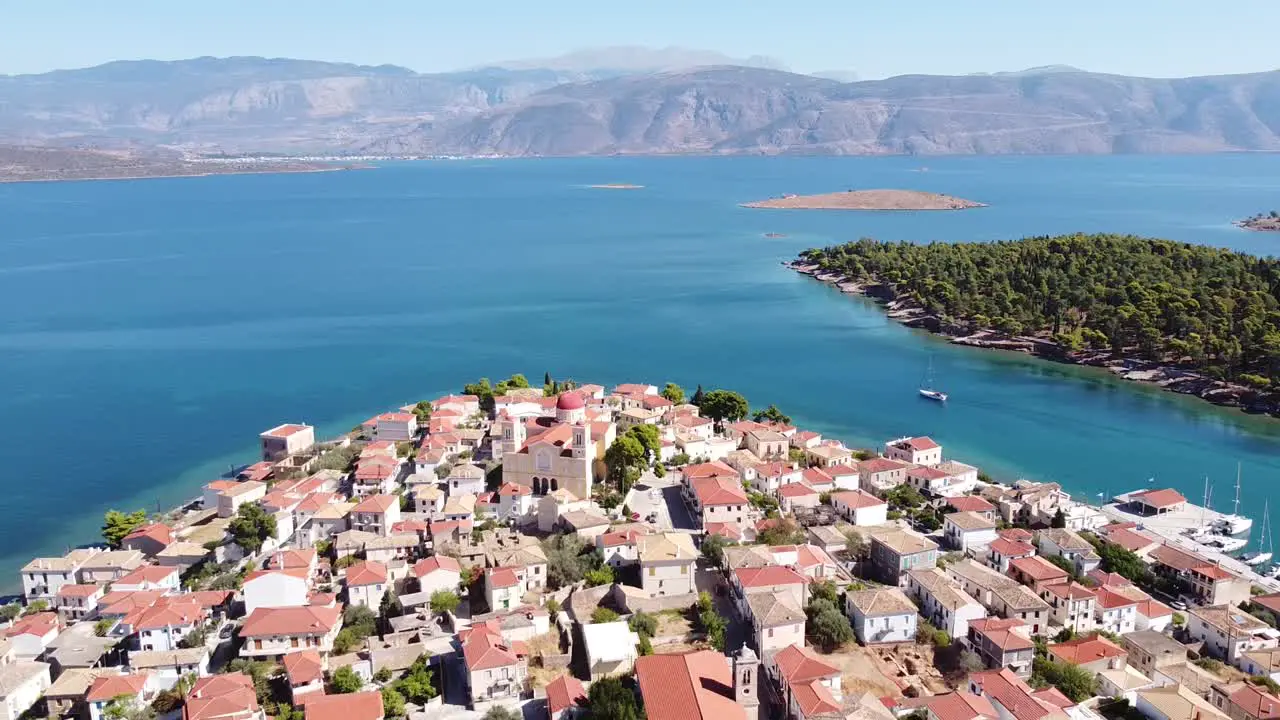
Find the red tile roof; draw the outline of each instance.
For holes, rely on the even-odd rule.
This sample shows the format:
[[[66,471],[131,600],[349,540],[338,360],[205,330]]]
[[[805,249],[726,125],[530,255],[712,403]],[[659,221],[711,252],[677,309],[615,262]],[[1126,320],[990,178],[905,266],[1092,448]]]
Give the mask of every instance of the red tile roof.
[[[368,691],[341,695],[326,695],[318,693],[309,693],[302,696],[305,720],[381,720],[385,714],[381,692],[375,691]]]
[[[999,536],[997,539],[988,544],[989,549],[994,552],[1007,557],[1016,557],[1029,556],[1035,554],[1035,549],[1031,544],[1010,540]]]
[[[287,550],[279,550],[271,554],[268,564],[272,569],[290,569],[297,568],[310,569],[317,559],[317,552],[313,549],[289,549]]]
[[[1050,585],[1044,588],[1048,592],[1060,598],[1073,601],[1096,597],[1096,592],[1073,581],[1071,582]]]
[[[801,483],[789,483],[781,486],[777,492],[779,496],[792,498],[819,495],[818,491]]]
[[[716,477],[723,477],[736,479],[740,477],[738,471],[723,462],[716,461],[714,462],[704,463],[693,465],[688,465],[682,469],[683,476],[688,479]]]
[[[283,665],[291,684],[295,686],[308,684],[323,678],[323,659],[315,650],[307,650],[302,652],[289,653],[284,656]]]
[[[1006,652],[1033,648],[1034,644],[1029,638],[1013,631],[1014,628],[1022,627],[1026,624],[1016,619],[994,618],[986,618],[970,621],[969,627],[985,637],[996,646]]]
[[[67,584],[61,586],[57,594],[58,597],[81,598],[85,598],[93,596],[101,591],[101,587],[96,585]]]
[[[486,626],[471,631],[462,642],[463,653],[467,669],[472,672],[512,665],[519,663],[518,649],[506,643],[497,632]]]
[[[1010,562],[1010,569],[1015,569],[1035,581],[1040,581],[1067,578],[1069,573],[1039,556],[1013,558]]]
[[[837,501],[853,509],[886,505],[884,501],[862,490],[852,490],[833,493],[831,499],[833,503]]]
[[[840,669],[821,660],[807,649],[797,644],[792,644],[776,652],[774,659],[780,676],[790,683],[806,683],[811,681],[840,675]]]
[[[116,580],[112,585],[124,585],[159,584],[171,577],[176,577],[180,570],[176,567],[168,567],[153,565],[145,565],[137,568]]]
[[[879,457],[860,462],[856,465],[860,471],[870,473],[877,473],[898,470],[903,470],[909,468],[909,464],[886,458]]]
[[[1246,682],[1239,685],[1241,686],[1228,696],[1231,702],[1242,710],[1245,717],[1265,720],[1280,717],[1280,697],[1273,693],[1268,692],[1261,687]]]
[[[85,699],[90,702],[103,701],[108,701],[121,696],[135,696],[142,692],[147,680],[147,674],[129,674],[127,675],[105,675],[97,677],[89,687]]]
[[[1133,605],[1137,605],[1139,601],[1130,598],[1120,594],[1105,586],[1097,589],[1096,594],[1098,606],[1107,609],[1111,609]]]
[[[162,523],[154,523],[139,527],[127,535],[123,540],[125,542],[136,539],[147,538],[167,546],[173,542],[172,530],[166,525]]]
[[[484,570],[487,584],[494,588],[503,588],[514,587],[519,584],[519,580],[513,568],[507,567],[497,567]]]
[[[1117,573],[1111,573],[1097,568],[1087,573],[1086,577],[1098,587],[1122,587],[1132,585],[1131,581]]]
[[[556,720],[563,711],[572,707],[578,707],[587,696],[586,690],[580,681],[571,675],[566,674],[558,677],[547,685],[545,689],[548,710],[552,720]]]
[[[1137,552],[1157,544],[1157,540],[1149,535],[1133,529],[1123,528],[1110,529],[1106,534],[1106,540],[1131,551]]]
[[[138,631],[176,627],[194,626],[203,620],[205,616],[204,608],[194,602],[162,602],[146,610],[135,620],[130,623],[134,630]]]
[[[691,480],[691,485],[702,506],[742,505],[747,503],[748,499],[738,480],[721,477],[704,477]]]
[[[402,412],[390,412],[381,414],[375,418],[377,422],[401,423],[416,422],[416,416],[410,413]]]
[[[776,565],[769,565],[757,568],[738,568],[733,572],[739,583],[743,588],[780,586],[796,584],[804,585],[807,581],[805,577],[788,567]]]
[[[994,510],[995,506],[984,498],[977,496],[958,496],[960,497],[949,498],[946,502],[958,511],[985,512],[990,512]]]
[[[346,583],[348,587],[353,587],[383,584],[387,582],[387,567],[381,563],[374,561],[366,561],[354,564],[348,568],[346,576]]]
[[[736,523],[730,522],[711,522],[705,524],[704,530],[707,535],[718,535],[736,542],[741,541],[743,534],[743,528]]]
[[[924,451],[939,448],[938,444],[930,438],[926,436],[919,437],[907,438],[899,443],[917,451]]]
[[[245,619],[240,632],[241,637],[252,637],[278,635],[323,635],[332,630],[340,621],[340,612],[338,608],[319,606],[305,606],[303,607],[257,608]]]
[[[398,506],[400,501],[398,496],[389,494],[378,494],[369,496],[352,508],[351,512],[356,513],[386,513],[394,507]]]
[[[953,692],[933,697],[928,703],[928,708],[933,715],[937,716],[938,720],[975,720],[979,718],[997,718],[998,714],[989,700],[985,697],[966,692]]]
[[[1187,502],[1186,498],[1176,490],[1167,488],[1150,490],[1134,493],[1129,496],[1131,501],[1135,500],[1154,508],[1165,508]]]
[[[242,673],[232,673],[197,679],[185,700],[183,714],[184,720],[245,720],[258,717],[259,707],[251,678]]]
[[[1009,528],[997,531],[998,536],[1002,538],[1018,542],[1025,542],[1033,539],[1034,535],[1031,531],[1021,528]]]
[[[1077,704],[1054,687],[1050,687],[1031,693],[1035,698],[1059,708],[1068,708]]]
[[[1123,656],[1127,656],[1127,652],[1103,636],[1098,635],[1079,638],[1064,642],[1060,642],[1049,645],[1049,652],[1061,661],[1077,665],[1086,664],[1101,660]]]
[[[1195,568],[1215,564],[1210,560],[1197,554],[1184,551],[1169,545],[1165,544],[1153,549],[1149,556],[1154,560],[1175,570],[1182,572],[1187,572]]]
[[[513,496],[532,495],[532,490],[530,487],[513,483],[505,483],[499,489],[498,494],[501,496]]]
[[[5,631],[4,636],[10,638],[25,635],[30,635],[38,637],[43,637],[49,633],[58,630],[59,626],[58,614],[51,612],[38,612],[18,619]]]
[[[972,673],[969,677],[970,682],[978,686],[984,693],[1018,720],[1038,720],[1058,710],[1053,705],[1033,697],[1031,690],[1025,683],[1007,668],[996,671],[987,671]]]
[[[726,657],[718,652],[702,650],[683,654],[663,654],[641,657],[636,660],[635,670],[648,720],[745,720],[746,712],[733,699],[733,676]]]
[[[439,555],[435,555],[418,561],[413,566],[412,571],[413,575],[420,579],[434,572],[441,571],[457,573],[461,573],[461,567],[459,562],[452,557]]]

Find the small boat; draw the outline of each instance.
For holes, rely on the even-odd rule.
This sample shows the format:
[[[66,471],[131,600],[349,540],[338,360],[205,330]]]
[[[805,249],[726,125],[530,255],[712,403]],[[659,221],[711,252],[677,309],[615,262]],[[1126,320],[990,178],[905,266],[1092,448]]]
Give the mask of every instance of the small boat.
[[[1196,541],[1205,546],[1223,553],[1231,553],[1242,549],[1247,546],[1248,540],[1244,538],[1236,538],[1223,535],[1215,536],[1200,536],[1196,538]]]
[[[933,389],[933,367],[932,358],[930,358],[927,372],[923,383],[918,391],[920,396],[933,401],[944,402],[948,401],[948,394],[939,390]]]
[[[1239,535],[1247,532],[1251,529],[1253,522],[1251,518],[1239,514],[1241,477],[1241,470],[1238,462],[1237,474],[1236,493],[1232,514],[1222,516],[1214,524],[1215,530],[1228,535]]]
[[[1262,575],[1265,577],[1274,579],[1280,576],[1280,565],[1273,565]]]
[[[1261,531],[1259,538],[1258,549],[1241,556],[1240,560],[1250,566],[1262,565],[1271,561],[1273,557],[1273,552],[1270,527],[1269,526],[1269,507],[1265,503]]]

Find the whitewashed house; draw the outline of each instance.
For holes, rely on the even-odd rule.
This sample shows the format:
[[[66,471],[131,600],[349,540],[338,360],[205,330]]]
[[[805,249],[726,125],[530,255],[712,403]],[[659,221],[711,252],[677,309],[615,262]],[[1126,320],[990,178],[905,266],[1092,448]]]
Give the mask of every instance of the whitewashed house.
[[[912,642],[916,636],[918,612],[916,607],[897,587],[846,592],[846,610],[858,640],[864,644]]]

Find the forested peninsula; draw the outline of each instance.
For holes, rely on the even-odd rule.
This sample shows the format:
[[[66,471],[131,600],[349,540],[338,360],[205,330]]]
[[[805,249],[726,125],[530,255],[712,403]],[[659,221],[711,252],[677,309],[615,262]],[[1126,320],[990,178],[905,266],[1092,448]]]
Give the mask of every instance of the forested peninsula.
[[[1133,236],[1079,234],[988,243],[884,243],[866,239],[837,246],[803,251],[791,267],[852,293],[876,298],[886,305],[891,316],[907,324],[949,336],[954,343],[1027,352],[1066,362],[1104,366],[1127,378],[1156,383],[1169,389],[1257,412],[1280,413],[1280,262],[1222,249]]]

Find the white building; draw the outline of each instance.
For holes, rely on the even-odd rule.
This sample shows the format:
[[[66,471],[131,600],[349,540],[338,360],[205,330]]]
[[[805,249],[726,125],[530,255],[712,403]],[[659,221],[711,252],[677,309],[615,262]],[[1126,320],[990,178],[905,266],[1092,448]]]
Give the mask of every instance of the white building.
[[[51,684],[50,665],[44,662],[22,661],[15,661],[0,665],[0,720],[16,720],[33,707]]]
[[[920,602],[920,614],[936,627],[949,633],[952,638],[964,638],[968,636],[969,622],[987,617],[986,607],[954,585],[944,571],[936,567],[911,570],[908,574],[907,593]]]
[[[994,521],[974,512],[957,512],[944,515],[944,535],[950,547],[963,551],[973,548],[985,547],[997,539],[996,525]]]
[[[378,613],[383,598],[389,588],[388,574],[386,566],[378,562],[366,561],[351,565],[347,570],[345,581],[349,603],[353,605],[363,605]]]
[[[1091,544],[1074,531],[1064,528],[1052,528],[1038,531],[1035,537],[1035,543],[1041,555],[1048,556],[1060,556],[1074,563],[1079,574],[1083,575],[1099,567],[1102,560]]]
[[[595,680],[608,676],[619,676],[631,673],[637,656],[638,634],[631,631],[626,621],[619,620],[614,622],[585,624],[581,627],[591,680]]]
[[[250,613],[245,619],[239,633],[245,642],[240,651],[241,657],[256,659],[272,659],[279,660],[289,653],[312,650],[326,656],[332,651],[333,643],[341,626],[341,612],[337,606],[306,606],[305,607],[259,608]]]
[[[917,628],[918,608],[897,588],[846,592],[846,610],[858,640],[864,644],[908,642],[914,640]]]
[[[693,545],[690,534],[674,532],[655,535],[642,535],[637,540],[637,544],[641,575],[642,590],[651,597],[692,593],[695,589],[695,565],[698,554]]]
[[[754,593],[747,596],[746,603],[755,638],[755,646],[766,658],[775,651],[795,644],[804,645],[806,614],[787,594]]]
[[[381,441],[402,442],[414,440],[418,429],[417,419],[414,414],[405,412],[393,412],[379,415],[374,418],[376,422],[375,429],[375,439]]]
[[[887,523],[888,506],[886,502],[862,490],[851,490],[832,493],[829,498],[833,508],[850,523],[860,527],[882,525]]]
[[[413,566],[412,574],[418,581],[418,593],[433,593],[437,591],[457,592],[461,577],[460,573],[461,567],[458,561],[450,556],[436,555],[416,562]]]
[[[22,569],[21,574],[24,596],[29,600],[41,599],[52,600],[63,585],[77,584],[78,572],[83,564],[90,556],[100,551],[96,548],[73,550],[63,557],[47,558],[36,558],[27,563]]]
[[[260,608],[299,607],[307,604],[310,589],[306,569],[287,569],[285,570],[268,570],[251,572],[245,579],[242,589],[246,613],[250,614]]]
[[[298,424],[283,424],[265,432],[260,435],[263,461],[275,462],[304,451],[312,447],[315,443],[314,427]]]
[[[1227,605],[1192,607],[1187,612],[1188,619],[1187,632],[1193,639],[1205,642],[1204,650],[1206,654],[1225,660],[1228,664],[1236,665],[1245,652],[1277,647],[1280,632],[1254,617],[1240,610]]]
[[[1121,636],[1137,630],[1138,606],[1141,600],[1128,596],[1135,590],[1143,595],[1142,591],[1135,588],[1100,587],[1096,591],[1095,618],[1098,628]]]
[[[1094,628],[1094,620],[1096,595],[1094,591],[1072,581],[1041,586],[1040,597],[1050,605],[1050,616],[1054,624],[1070,629],[1079,634],[1088,632]]]
[[[942,448],[929,437],[908,437],[886,442],[884,454],[886,457],[913,465],[930,466],[937,465],[942,462]]]

